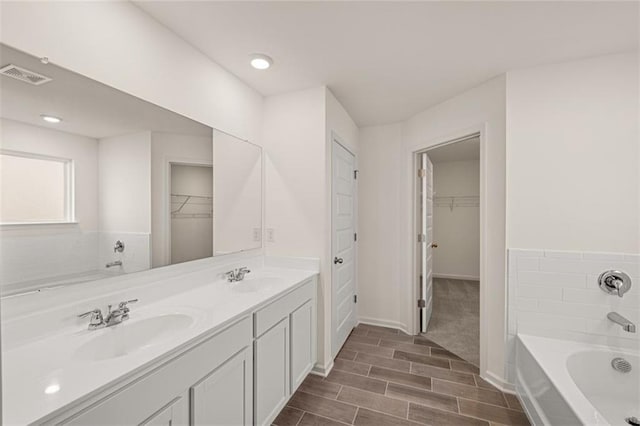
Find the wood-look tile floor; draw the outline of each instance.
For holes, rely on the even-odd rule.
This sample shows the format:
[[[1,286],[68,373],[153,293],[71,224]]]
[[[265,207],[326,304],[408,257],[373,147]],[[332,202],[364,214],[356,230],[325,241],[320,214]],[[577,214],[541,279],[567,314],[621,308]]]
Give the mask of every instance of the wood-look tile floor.
[[[530,425],[515,396],[501,392],[478,376],[478,368],[422,336],[410,336],[393,329],[359,324],[352,332],[337,357],[333,369],[327,378],[311,375],[307,377],[273,423],[278,426],[339,425],[350,424],[357,425],[398,426],[426,424],[431,425]]]

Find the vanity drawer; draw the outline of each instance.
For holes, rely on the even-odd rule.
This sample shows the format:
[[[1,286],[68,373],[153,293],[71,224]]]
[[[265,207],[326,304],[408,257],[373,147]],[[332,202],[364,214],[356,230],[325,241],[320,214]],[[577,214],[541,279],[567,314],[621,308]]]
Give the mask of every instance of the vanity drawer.
[[[265,307],[254,313],[254,336],[257,337],[261,335],[306,302],[315,296],[314,278],[311,278],[295,290],[280,298]]]

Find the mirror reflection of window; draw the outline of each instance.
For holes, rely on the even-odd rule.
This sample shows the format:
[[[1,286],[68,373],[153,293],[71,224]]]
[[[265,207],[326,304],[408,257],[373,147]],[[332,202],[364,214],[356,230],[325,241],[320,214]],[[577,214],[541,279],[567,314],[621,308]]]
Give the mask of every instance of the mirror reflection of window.
[[[71,161],[67,159],[62,159],[21,152],[0,152],[0,223],[6,224],[17,223],[34,223],[69,222],[72,218],[72,212],[69,204],[71,188],[70,175]]]

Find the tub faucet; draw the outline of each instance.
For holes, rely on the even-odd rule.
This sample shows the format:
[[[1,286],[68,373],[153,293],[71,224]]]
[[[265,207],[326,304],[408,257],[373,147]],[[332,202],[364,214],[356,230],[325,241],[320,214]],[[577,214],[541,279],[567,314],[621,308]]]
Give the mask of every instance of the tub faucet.
[[[616,312],[610,312],[607,316],[608,319],[621,326],[625,332],[636,333],[636,325],[621,315]]]
[[[107,269],[115,266],[122,266],[122,261],[118,260],[116,261],[110,262],[105,265]]]

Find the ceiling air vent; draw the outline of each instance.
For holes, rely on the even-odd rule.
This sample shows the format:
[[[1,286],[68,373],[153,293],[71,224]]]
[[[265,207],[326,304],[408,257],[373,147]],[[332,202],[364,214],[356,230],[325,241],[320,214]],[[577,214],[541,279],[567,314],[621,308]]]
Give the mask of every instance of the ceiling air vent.
[[[28,83],[34,85],[39,85],[44,84],[52,80],[52,78],[43,75],[26,69],[12,64],[10,64],[0,69],[0,74],[6,76]]]

